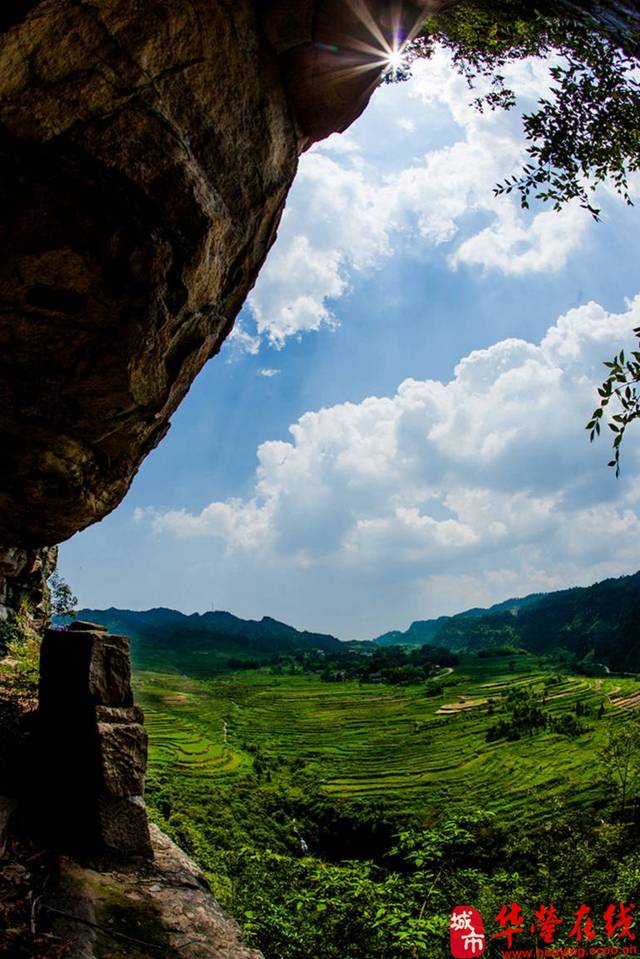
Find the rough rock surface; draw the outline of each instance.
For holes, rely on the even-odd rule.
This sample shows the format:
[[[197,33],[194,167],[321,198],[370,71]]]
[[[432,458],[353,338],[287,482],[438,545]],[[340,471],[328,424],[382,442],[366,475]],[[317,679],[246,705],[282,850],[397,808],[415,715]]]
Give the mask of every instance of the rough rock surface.
[[[152,0],[143,4],[114,0],[43,0],[2,36],[0,47],[0,302],[0,432],[4,463],[0,507],[0,543],[40,546],[60,541],[112,509],[121,500],[141,460],[167,432],[169,418],[205,360],[219,349],[273,239],[286,193],[296,168],[297,144],[274,57],[264,41],[251,3],[213,4],[205,0]]]
[[[105,959],[122,954],[134,959],[158,955],[166,959],[261,959],[262,953],[243,947],[239,927],[224,914],[212,896],[202,874],[195,865],[165,834],[152,825],[150,829],[154,856],[153,862],[95,868],[88,868],[69,858],[61,858],[57,885],[45,896],[40,912],[42,923],[49,921],[53,933],[69,945],[68,959]]]
[[[342,129],[361,111],[380,72],[389,5],[381,0],[359,0],[353,6],[336,0],[212,3],[208,0],[92,0],[43,0],[19,4],[0,37],[0,437],[4,463],[0,499],[0,543],[25,547],[57,543],[111,511],[123,497],[141,461],[166,433],[171,416],[205,361],[220,349],[271,245],[302,148],[335,129]],[[417,19],[417,7],[405,3],[411,23]]]
[[[34,785],[28,802],[42,839],[54,849],[95,854],[107,852],[127,856],[150,856],[149,836],[146,812],[142,798],[147,758],[147,738],[141,710],[133,705],[128,639],[89,628],[91,624],[77,623],[75,629],[46,631],[41,650],[39,704],[33,729]]]
[[[153,955],[161,959],[262,959],[261,954],[242,945],[239,927],[221,911],[198,868],[157,827],[151,826],[152,861],[81,860],[58,855],[21,835],[20,810],[11,799],[0,796],[0,956],[7,959],[36,956],[46,959],[150,959]]]
[[[57,547],[40,549],[0,548],[0,622],[7,619],[9,612],[23,611],[31,627],[39,631],[49,619],[49,595],[47,585],[47,579],[54,570],[57,557]]]

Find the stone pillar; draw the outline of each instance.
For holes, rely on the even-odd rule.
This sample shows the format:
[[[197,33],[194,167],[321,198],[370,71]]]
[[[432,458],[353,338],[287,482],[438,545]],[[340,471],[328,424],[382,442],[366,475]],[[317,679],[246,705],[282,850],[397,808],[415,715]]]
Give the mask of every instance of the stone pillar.
[[[36,726],[36,764],[40,790],[38,802],[40,824],[47,842],[59,849],[77,854],[109,854],[152,857],[146,812],[142,798],[147,752],[147,739],[141,710],[133,704],[130,663],[130,643],[126,637],[109,635],[104,628],[90,623],[75,622],[66,630],[46,630],[41,649],[39,702]]]

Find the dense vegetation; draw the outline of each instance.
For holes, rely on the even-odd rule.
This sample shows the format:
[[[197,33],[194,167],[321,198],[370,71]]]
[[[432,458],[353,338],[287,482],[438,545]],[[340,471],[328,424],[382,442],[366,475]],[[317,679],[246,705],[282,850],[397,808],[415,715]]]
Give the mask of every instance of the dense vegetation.
[[[537,594],[517,600],[510,600],[485,610],[475,609],[450,617],[415,623],[404,633],[385,634],[377,639],[376,644],[422,644],[426,635],[430,642],[453,649],[473,649],[508,644],[537,653],[552,652],[581,671],[591,672],[604,666],[613,671],[634,671],[640,669],[640,644],[637,626],[640,616],[640,572],[630,576],[607,580],[586,588],[576,588],[543,595]]]
[[[325,656],[294,652],[265,667],[202,679],[197,653],[193,656],[198,678],[159,672],[139,673],[139,697],[146,711],[152,749],[147,801],[155,818],[205,869],[220,900],[239,919],[250,942],[261,947],[268,959],[437,959],[447,954],[448,916],[454,904],[471,902],[483,912],[489,935],[499,929],[494,920],[504,903],[518,902],[529,917],[542,903],[553,903],[565,919],[554,944],[568,943],[569,921],[581,902],[592,906],[600,944],[606,941],[597,919],[611,902],[635,902],[640,878],[639,839],[635,819],[640,753],[635,739],[625,768],[620,744],[639,690],[638,680],[571,676],[550,660],[496,647],[460,656],[453,669],[409,685],[324,678]],[[433,654],[390,648],[388,663],[398,655]],[[528,931],[514,943],[519,947],[534,944]],[[360,652],[343,652],[356,661],[367,658]],[[626,794],[622,800],[621,773],[625,776]],[[502,723],[504,736],[491,732]]]
[[[346,648],[328,652],[321,650],[299,651],[291,657],[275,656],[271,662],[262,665],[271,665],[273,673],[306,674],[318,674],[324,682],[339,682],[356,679],[364,683],[381,683],[405,685],[437,678],[459,662],[459,657],[444,647],[425,645],[411,650],[396,646],[373,648],[355,644]],[[442,686],[435,682],[430,683],[430,689],[442,691]],[[236,664],[234,660],[229,660],[230,668]],[[243,668],[250,664],[242,663]]]
[[[583,903],[591,906],[600,945],[608,942],[600,917],[612,902],[633,902],[640,891],[640,837],[637,826],[640,783],[640,728],[633,718],[640,703],[640,678],[606,671],[639,669],[637,631],[640,573],[581,589],[539,594],[413,625],[406,633],[389,633],[374,643],[345,643],[321,634],[302,633],[269,619],[246,622],[223,612],[187,617],[173,611],[81,611],[79,615],[133,636],[139,700],[144,707],[151,740],[147,801],[154,817],[203,867],[219,900],[240,921],[249,942],[263,949],[267,959],[438,959],[447,954],[448,914],[457,903],[472,903],[482,911],[490,936],[502,906],[516,901],[530,918],[542,903],[553,904],[566,921],[556,929],[555,945],[575,945],[569,934],[575,910]],[[529,924],[513,945],[523,948],[534,946]]]

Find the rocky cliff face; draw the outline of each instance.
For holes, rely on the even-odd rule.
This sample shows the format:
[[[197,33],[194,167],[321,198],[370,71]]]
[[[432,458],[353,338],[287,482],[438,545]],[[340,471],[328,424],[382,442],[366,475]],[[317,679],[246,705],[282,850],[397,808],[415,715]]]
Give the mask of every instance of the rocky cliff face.
[[[237,923],[224,914],[211,895],[205,878],[195,864],[156,827],[149,826],[152,860],[80,862],[68,856],[54,855],[16,836],[10,825],[18,813],[0,797],[0,890],[2,921],[0,932],[0,956],[13,958],[63,959],[149,959],[156,956],[160,959],[263,959],[262,953],[244,946]]]
[[[89,622],[76,622],[67,630],[47,630],[42,644],[38,706],[33,712],[31,697],[10,698],[0,689],[0,850],[0,956],[65,956],[77,959],[103,959],[121,954],[141,959],[152,954],[174,959],[261,959],[261,953],[243,946],[239,927],[218,907],[201,872],[164,834],[148,823],[142,795],[147,748],[142,711],[133,704],[128,640]],[[5,742],[7,732],[13,732],[13,742]]]
[[[228,5],[180,0],[134,4],[127,2],[76,3],[71,0],[44,0],[3,35],[0,57],[0,200],[4,213],[0,237],[0,431],[4,462],[0,510],[0,543],[38,546],[58,541],[110,511],[122,498],[141,460],[167,431],[169,418],[204,362],[219,349],[272,241],[286,193],[295,172],[298,144],[276,62],[259,28],[255,10],[247,0]]]
[[[220,349],[272,243],[300,151],[319,138],[347,126],[365,105],[380,73],[385,34],[393,29],[387,2],[360,0],[352,5],[335,0],[212,3],[208,0],[150,0],[142,5],[121,0],[23,2],[4,13],[0,49],[0,444],[4,458],[0,500],[0,544],[34,547],[56,543],[105,515],[120,502],[143,458],[165,434],[172,414],[205,361]],[[419,7],[407,4],[407,24],[418,22]]]
[[[22,611],[29,625],[37,631],[41,630],[49,619],[49,603],[47,580],[55,568],[57,556],[57,546],[40,549],[0,548],[0,622],[6,620],[10,611]]]
[[[149,858],[150,845],[146,814],[142,800],[147,759],[147,739],[142,711],[134,705],[131,684],[130,643],[127,637],[109,635],[103,627],[91,623],[75,621],[67,630],[51,629],[46,631],[41,647],[38,707],[32,730],[31,786],[27,789],[27,802],[33,806],[32,819],[47,846],[83,854],[105,853]]]

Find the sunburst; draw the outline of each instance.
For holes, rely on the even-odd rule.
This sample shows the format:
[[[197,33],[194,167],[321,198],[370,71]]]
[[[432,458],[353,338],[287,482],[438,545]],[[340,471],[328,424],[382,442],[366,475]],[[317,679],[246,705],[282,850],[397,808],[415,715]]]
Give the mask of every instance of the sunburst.
[[[372,70],[379,69],[380,77],[393,80],[406,77],[413,59],[412,44],[424,21],[424,11],[416,13],[416,7],[411,7],[402,0],[389,0],[390,11],[384,27],[373,16],[369,0],[345,0],[355,17],[365,29],[358,38],[340,37],[340,45],[315,44],[339,56],[333,71],[336,80],[359,74],[370,74]]]

